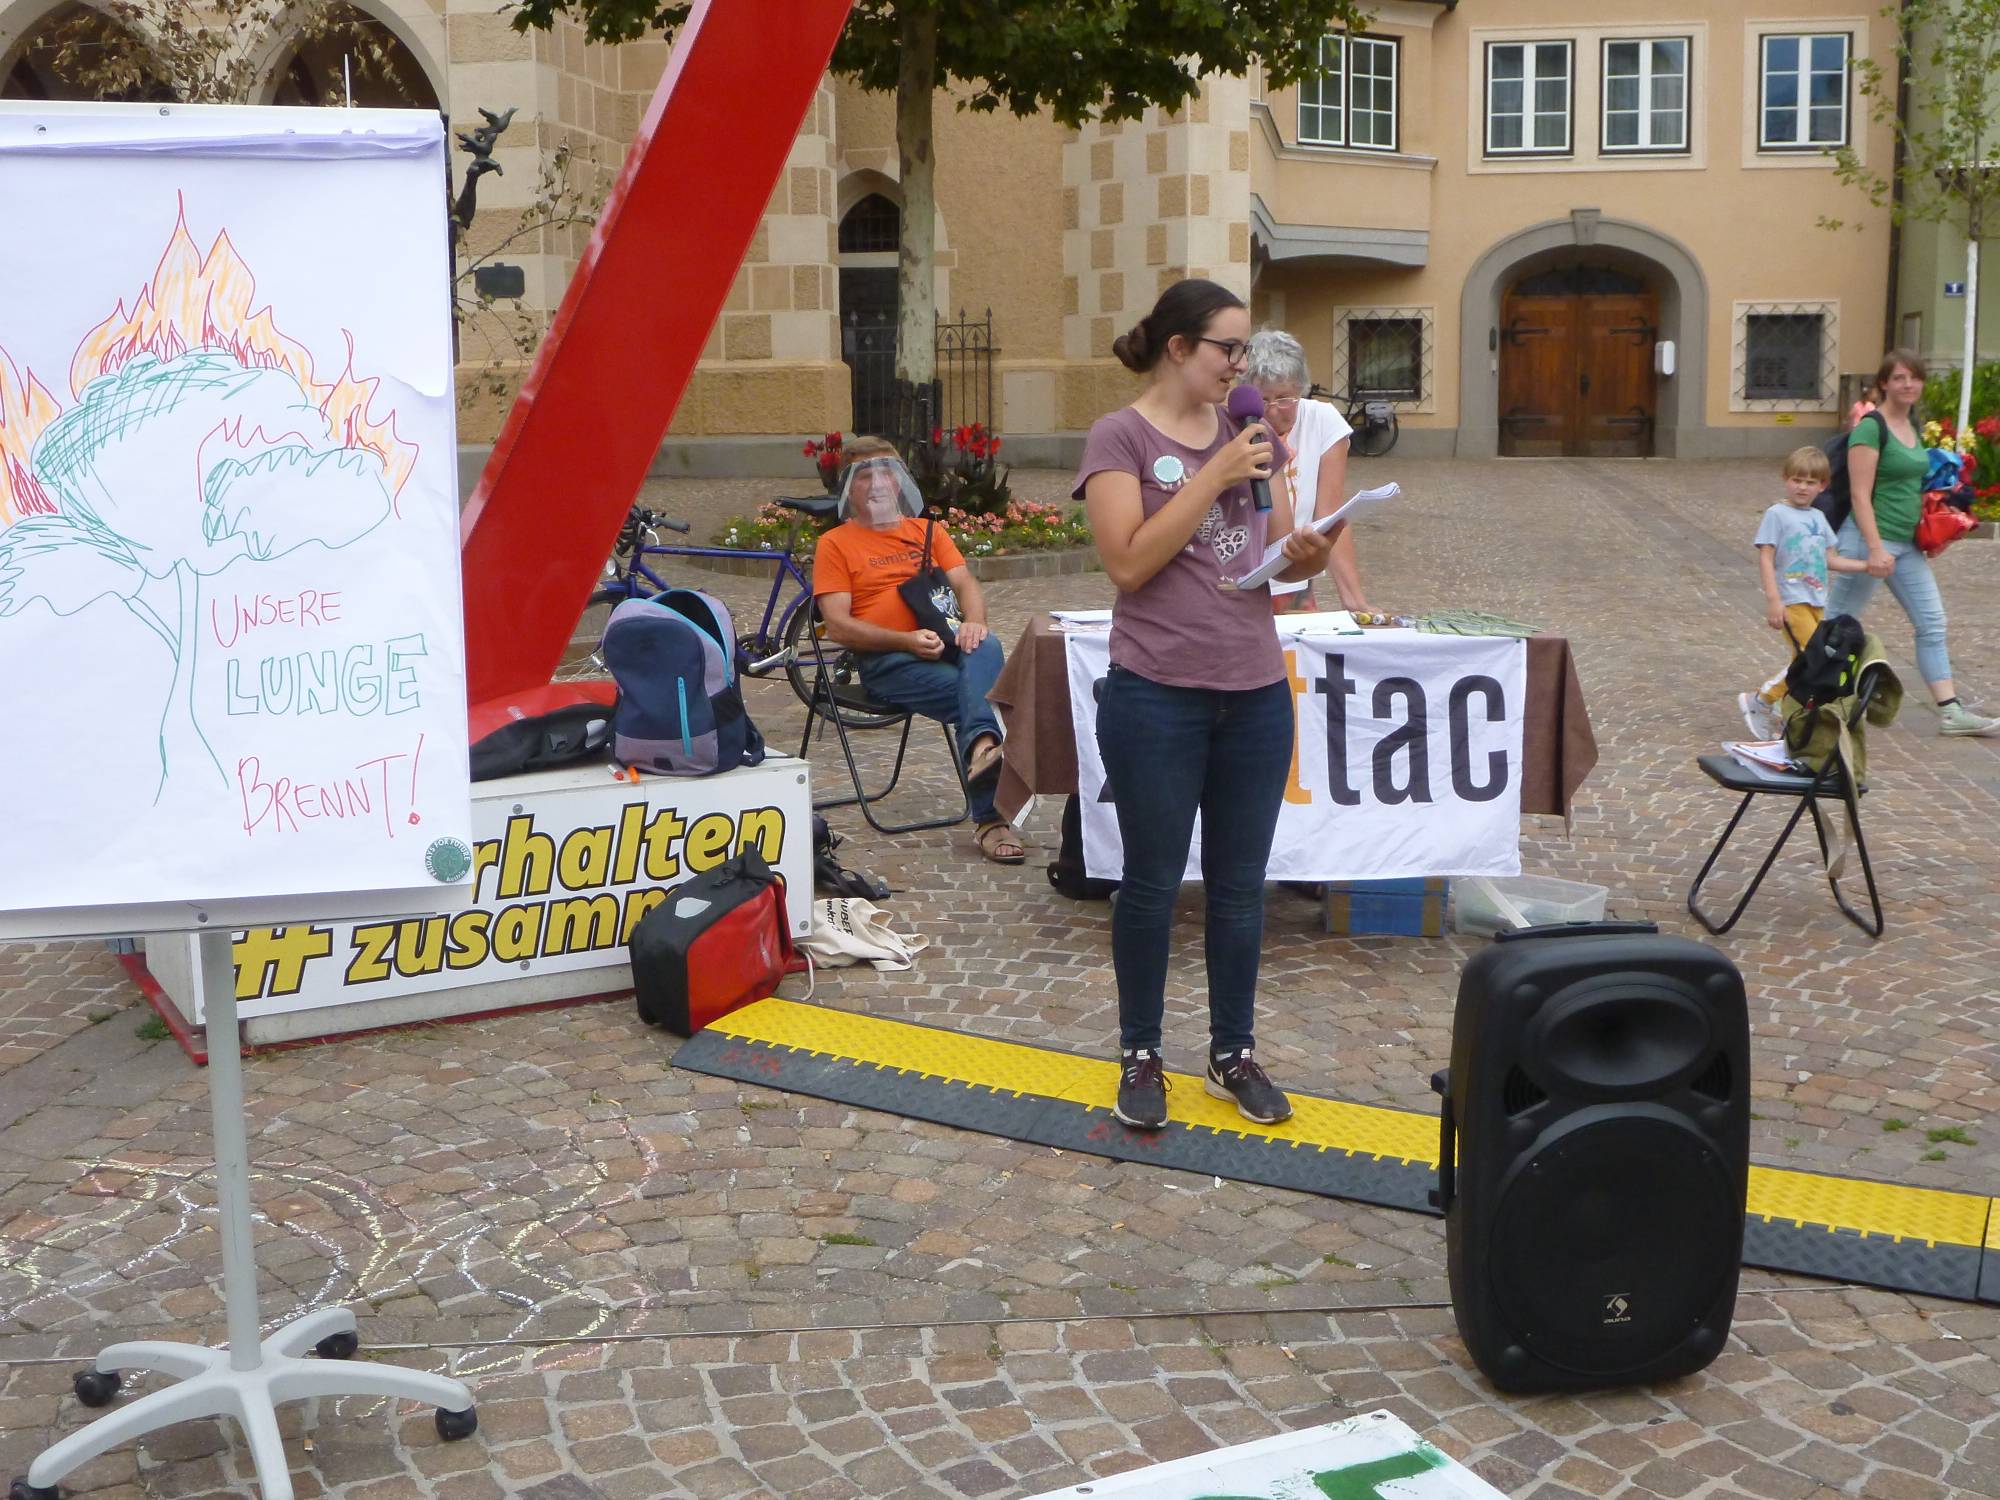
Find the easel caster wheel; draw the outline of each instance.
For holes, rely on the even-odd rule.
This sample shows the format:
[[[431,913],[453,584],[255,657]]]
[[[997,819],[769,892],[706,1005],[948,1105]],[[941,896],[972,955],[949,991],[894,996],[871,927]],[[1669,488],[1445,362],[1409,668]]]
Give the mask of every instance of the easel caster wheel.
[[[478,1423],[476,1411],[473,1407],[457,1413],[439,1407],[435,1416],[436,1429],[440,1438],[448,1442],[458,1441],[470,1436],[476,1431]],[[28,1500],[39,1500],[39,1497],[30,1496]]]
[[[358,1335],[350,1330],[328,1335],[316,1343],[315,1352],[319,1358],[331,1360],[347,1360],[353,1358],[359,1347]]]
[[[110,1405],[122,1386],[121,1376],[115,1371],[100,1371],[93,1369],[77,1373],[73,1378],[73,1387],[78,1400],[88,1408],[100,1408]]]
[[[8,1500],[59,1500],[59,1492],[56,1486],[36,1486],[29,1484],[25,1478],[13,1480],[10,1487]]]

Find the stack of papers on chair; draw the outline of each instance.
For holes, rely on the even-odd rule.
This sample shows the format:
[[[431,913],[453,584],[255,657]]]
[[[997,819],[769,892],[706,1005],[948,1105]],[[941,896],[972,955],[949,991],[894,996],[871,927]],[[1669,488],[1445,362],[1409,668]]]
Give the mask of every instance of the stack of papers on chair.
[[[1792,756],[1783,739],[1758,742],[1724,741],[1721,747],[1740,763],[1753,770],[1793,775],[1810,770]]]

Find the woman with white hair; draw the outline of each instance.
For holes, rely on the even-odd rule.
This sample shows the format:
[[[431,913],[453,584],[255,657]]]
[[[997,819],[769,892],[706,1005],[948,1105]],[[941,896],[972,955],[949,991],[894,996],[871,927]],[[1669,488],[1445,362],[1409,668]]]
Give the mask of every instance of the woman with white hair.
[[[1351,427],[1333,405],[1304,395],[1311,385],[1304,349],[1295,336],[1268,328],[1251,335],[1243,379],[1264,397],[1266,422],[1291,454],[1284,473],[1300,526],[1339,507],[1347,497],[1343,491]],[[1351,529],[1343,523],[1336,531],[1326,572],[1333,581],[1342,608],[1358,612],[1370,609],[1363,594]],[[1274,613],[1316,609],[1310,580],[1297,583],[1270,583]]]

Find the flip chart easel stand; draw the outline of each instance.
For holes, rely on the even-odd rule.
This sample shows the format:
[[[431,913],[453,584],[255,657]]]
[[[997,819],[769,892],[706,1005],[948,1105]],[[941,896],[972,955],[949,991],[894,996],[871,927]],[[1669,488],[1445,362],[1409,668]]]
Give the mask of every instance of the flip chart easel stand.
[[[311,1398],[356,1395],[427,1402],[437,1407],[436,1428],[444,1440],[462,1439],[477,1429],[472,1397],[466,1385],[445,1376],[352,1359],[358,1347],[355,1314],[346,1307],[319,1309],[260,1338],[232,936],[227,929],[202,931],[198,939],[201,979],[206,1006],[209,1092],[212,1113],[228,1342],[225,1349],[161,1341],[127,1342],[106,1347],[75,1381],[78,1397],[87,1406],[107,1406],[118,1392],[120,1371],[151,1370],[175,1378],[175,1382],[95,1421],[45,1450],[10,1488],[10,1500],[57,1500],[60,1478],[111,1448],[178,1422],[212,1416],[232,1417],[243,1430],[265,1500],[293,1500],[294,1492],[275,1414],[277,1404]]]

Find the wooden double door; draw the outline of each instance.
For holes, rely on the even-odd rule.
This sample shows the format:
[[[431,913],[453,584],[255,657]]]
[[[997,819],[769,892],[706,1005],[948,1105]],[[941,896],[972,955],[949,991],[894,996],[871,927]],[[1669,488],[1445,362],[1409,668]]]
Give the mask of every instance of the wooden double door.
[[[1568,273],[1525,281],[1505,298],[1498,339],[1500,453],[1509,456],[1631,457],[1652,455],[1657,402],[1653,352],[1658,337],[1656,296],[1645,288],[1602,290],[1605,279]]]

